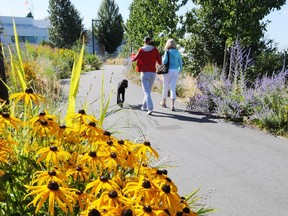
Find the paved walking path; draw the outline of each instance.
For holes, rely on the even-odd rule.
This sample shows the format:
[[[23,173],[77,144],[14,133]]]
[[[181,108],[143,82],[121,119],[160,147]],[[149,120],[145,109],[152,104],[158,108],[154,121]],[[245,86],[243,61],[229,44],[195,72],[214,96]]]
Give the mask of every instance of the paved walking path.
[[[169,177],[175,182],[178,187],[181,196],[200,188],[199,194],[203,198],[200,203],[205,203],[210,207],[219,209],[217,213],[210,214],[216,216],[288,216],[288,141],[253,129],[228,123],[221,120],[185,112],[185,104],[176,103],[176,112],[172,112],[167,108],[162,108],[159,104],[161,97],[159,93],[152,93],[155,108],[152,116],[148,116],[146,112],[139,110],[143,95],[141,87],[131,82],[127,90],[124,108],[118,112],[110,115],[106,118],[104,127],[118,134],[114,136],[127,138],[131,140],[142,140],[146,137],[157,150],[160,155],[159,165],[173,167],[167,168]],[[116,90],[117,85],[125,76],[126,66],[112,66],[104,65],[101,70],[87,73],[81,77],[78,100],[79,110],[86,100],[89,108],[88,113],[99,117],[100,92],[102,81],[102,75],[104,74],[104,84],[106,99],[112,89]],[[116,101],[116,94],[114,91],[109,111],[119,110]],[[69,82],[65,81],[64,89],[68,91]],[[156,84],[161,84],[157,80]]]

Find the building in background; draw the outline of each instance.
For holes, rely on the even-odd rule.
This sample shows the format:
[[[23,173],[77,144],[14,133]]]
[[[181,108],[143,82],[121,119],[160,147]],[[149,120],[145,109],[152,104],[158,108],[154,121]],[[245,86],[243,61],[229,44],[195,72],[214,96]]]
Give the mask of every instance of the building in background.
[[[3,44],[15,43],[14,33],[13,28],[13,17],[15,22],[20,43],[24,43],[27,42],[33,44],[38,44],[44,41],[48,41],[49,39],[48,32],[48,28],[50,24],[49,20],[37,20],[31,17],[18,17],[4,16],[0,16],[0,22],[3,26],[3,33],[0,37]]]
[[[4,16],[0,16],[0,23],[3,28],[3,32],[0,36],[0,40],[4,45],[9,44],[14,44],[15,42],[13,26],[13,18],[14,18],[16,26],[19,39],[19,43],[25,43],[27,42],[31,44],[38,44],[44,41],[49,42],[48,28],[50,25],[50,20],[37,20],[32,17],[20,17]],[[87,41],[86,48],[88,53],[92,53],[101,54],[105,53],[105,48],[99,44],[94,37],[94,44],[92,39],[93,37],[91,31],[88,30],[87,33],[88,40]],[[93,45],[95,46],[93,50]]]

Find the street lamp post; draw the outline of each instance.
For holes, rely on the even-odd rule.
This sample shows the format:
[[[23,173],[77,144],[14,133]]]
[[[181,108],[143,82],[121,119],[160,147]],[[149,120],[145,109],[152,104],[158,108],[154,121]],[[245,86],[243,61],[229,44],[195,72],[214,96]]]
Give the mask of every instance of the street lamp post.
[[[96,22],[100,20],[92,19],[92,42],[93,54],[95,54],[94,40],[94,22]]]
[[[93,54],[95,54],[94,43],[94,30],[93,32],[94,28],[94,24],[93,26],[95,20],[93,18],[92,20],[92,44]]]

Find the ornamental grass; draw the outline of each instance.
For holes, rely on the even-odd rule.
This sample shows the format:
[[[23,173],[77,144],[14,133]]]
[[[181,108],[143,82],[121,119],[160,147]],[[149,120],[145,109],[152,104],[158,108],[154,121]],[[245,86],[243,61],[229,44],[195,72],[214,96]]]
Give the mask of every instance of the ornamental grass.
[[[1,103],[0,122],[0,215],[79,215],[83,216],[116,215],[128,216],[133,215],[142,216],[160,216],[177,215],[190,216],[203,215],[214,210],[204,208],[196,209],[195,204],[198,199],[196,196],[197,190],[185,197],[178,195],[177,187],[169,177],[167,170],[151,166],[151,161],[157,160],[159,156],[152,143],[148,140],[138,143],[129,140],[119,139],[102,127],[107,106],[103,100],[99,119],[86,113],[84,109],[76,111],[75,106],[83,58],[84,44],[72,70],[70,90],[68,101],[67,114],[62,118],[45,109],[46,105],[45,97],[37,94],[37,90],[30,88],[25,79],[25,71],[22,65],[19,45],[16,39],[18,62],[12,62],[16,72],[14,78],[22,90],[11,94],[9,103]],[[16,27],[14,23],[14,34],[17,39]]]

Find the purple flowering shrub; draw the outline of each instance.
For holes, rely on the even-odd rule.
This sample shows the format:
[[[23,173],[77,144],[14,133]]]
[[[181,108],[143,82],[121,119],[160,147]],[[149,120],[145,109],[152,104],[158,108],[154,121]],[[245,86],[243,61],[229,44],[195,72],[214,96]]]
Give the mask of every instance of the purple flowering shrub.
[[[270,77],[266,76],[260,77],[253,82],[248,85],[245,77],[247,68],[252,65],[248,52],[241,48],[240,44],[237,41],[230,51],[230,61],[228,74],[225,74],[224,71],[219,71],[215,66],[213,70],[208,71],[204,71],[197,77],[199,93],[190,98],[188,105],[188,109],[191,111],[198,111],[207,114],[214,114],[214,115],[235,121],[239,121],[256,125],[261,128],[277,134],[282,134],[288,131],[288,93],[287,86],[288,70],[283,70],[277,74],[275,73]]]

